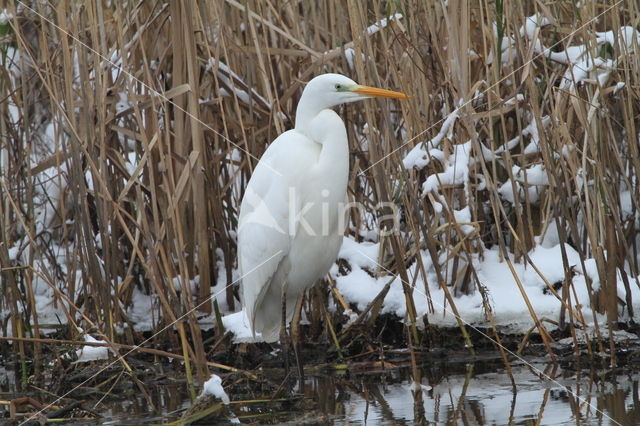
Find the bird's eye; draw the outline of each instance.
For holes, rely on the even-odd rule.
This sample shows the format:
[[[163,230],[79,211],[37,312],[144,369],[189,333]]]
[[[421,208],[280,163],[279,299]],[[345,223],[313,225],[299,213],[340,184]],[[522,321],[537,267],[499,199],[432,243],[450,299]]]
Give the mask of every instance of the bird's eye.
[[[342,85],[340,84],[336,84],[335,87],[336,90],[339,91],[342,89]]]

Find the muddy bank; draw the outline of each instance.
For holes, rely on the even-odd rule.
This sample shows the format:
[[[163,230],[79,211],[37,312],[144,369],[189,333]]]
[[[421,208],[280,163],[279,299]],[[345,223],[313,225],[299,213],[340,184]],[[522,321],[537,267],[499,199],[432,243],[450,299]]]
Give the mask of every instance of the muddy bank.
[[[44,346],[43,357],[38,364],[5,355],[0,364],[4,366],[2,417],[4,421],[22,421],[31,416],[100,425],[111,418],[162,421],[181,419],[207,421],[236,418],[242,422],[279,423],[283,421],[321,423],[348,419],[347,402],[355,400],[376,406],[377,415],[399,420],[384,410],[385,393],[389,385],[396,392],[409,389],[407,397],[423,391],[422,404],[433,399],[428,392],[460,376],[471,382],[492,373],[496,383],[516,389],[523,384],[516,371],[527,371],[531,376],[524,381],[531,387],[536,376],[540,386],[551,386],[563,395],[573,392],[554,382],[559,376],[575,387],[579,377],[592,376],[592,383],[604,383],[615,388],[620,375],[635,378],[640,369],[640,346],[635,325],[615,333],[615,352],[612,358],[608,340],[574,343],[569,331],[552,333],[553,358],[539,335],[498,335],[506,352],[501,353],[487,336],[496,336],[490,329],[471,329],[472,353],[458,329],[429,328],[421,331],[421,343],[410,350],[405,345],[405,329],[396,321],[378,321],[375,330],[356,332],[342,345],[304,341],[298,348],[298,357],[304,366],[305,381],[300,381],[295,353],[291,351],[288,373],[284,368],[282,351],[279,345],[259,344],[231,344],[230,339],[215,345],[208,355],[208,361],[238,369],[233,371],[210,367],[210,371],[220,376],[231,403],[226,405],[212,398],[197,399],[200,390],[189,384],[183,360],[139,352],[131,353],[123,362],[111,356],[108,360],[76,362],[76,348]],[[308,337],[310,331],[303,326],[301,334]]]

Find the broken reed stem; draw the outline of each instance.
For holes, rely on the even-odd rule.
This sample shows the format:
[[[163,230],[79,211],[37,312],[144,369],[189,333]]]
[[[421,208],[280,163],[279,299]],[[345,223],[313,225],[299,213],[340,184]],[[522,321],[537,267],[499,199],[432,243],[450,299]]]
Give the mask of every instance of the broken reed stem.
[[[344,357],[342,352],[340,343],[335,332],[329,313],[323,308],[324,316],[326,325],[330,336],[339,358],[343,363]]]
[[[495,341],[505,368],[510,379],[514,393],[516,390],[516,384],[508,357],[505,348],[502,344],[500,334],[496,325],[492,307],[491,306],[488,295],[483,285],[479,281],[475,268],[471,267],[471,273],[476,284],[476,288],[480,293],[482,297],[484,310],[491,329],[493,333],[493,337]]]
[[[187,338],[186,333],[184,327],[184,322],[178,321],[176,324],[182,345],[183,357],[184,362],[185,374],[192,400],[195,400],[196,395],[191,367],[190,354],[189,354]]]
[[[540,321],[531,303],[522,283],[515,270],[512,261],[508,258],[506,258],[505,261],[512,273],[515,281],[520,291],[525,302],[530,315],[534,321],[535,325],[539,332],[542,340],[546,348],[548,353],[554,361],[555,359],[555,355],[551,347],[551,337],[544,326]]]
[[[439,286],[443,291],[446,301],[449,305],[452,313],[461,332],[466,348],[473,357],[475,354],[474,347],[470,336],[466,328],[465,321],[461,316],[455,304],[455,302],[450,292],[439,263],[439,261],[434,267]],[[432,258],[433,259],[438,259],[437,249],[433,240],[433,235],[423,228],[425,243],[428,251]]]

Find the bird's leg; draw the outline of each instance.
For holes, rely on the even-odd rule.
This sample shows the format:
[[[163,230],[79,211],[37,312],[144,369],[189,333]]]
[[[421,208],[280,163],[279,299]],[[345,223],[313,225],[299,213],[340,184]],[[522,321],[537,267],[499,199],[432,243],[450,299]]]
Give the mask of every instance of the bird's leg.
[[[304,294],[300,297],[299,297],[296,304],[294,316],[291,325],[291,335],[292,345],[294,353],[299,374],[300,387],[302,390],[304,383],[304,371],[303,366],[302,359],[299,353],[299,340],[300,322],[302,307],[303,306]]]
[[[287,282],[285,281],[282,286],[282,307],[281,305],[282,313],[280,335],[280,340],[282,348],[283,357],[285,373],[285,377],[289,375],[289,341],[288,337],[286,320],[287,318]]]

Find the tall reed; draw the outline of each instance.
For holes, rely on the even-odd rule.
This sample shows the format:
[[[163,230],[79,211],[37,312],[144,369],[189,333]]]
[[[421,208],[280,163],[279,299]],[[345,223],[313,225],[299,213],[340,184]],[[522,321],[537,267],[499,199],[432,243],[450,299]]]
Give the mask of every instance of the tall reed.
[[[207,373],[199,317],[214,312],[210,296],[215,291],[221,311],[238,309],[235,280],[235,238],[239,201],[258,158],[279,133],[293,126],[295,106],[305,82],[323,72],[340,72],[363,83],[405,91],[412,99],[403,103],[374,102],[340,108],[348,129],[351,152],[350,198],[369,210],[351,215],[351,236],[361,239],[355,228],[378,228],[376,204],[394,201],[402,210],[403,232],[381,238],[385,252],[376,275],[399,274],[404,284],[410,337],[415,345],[420,341],[413,296],[428,297],[429,274],[422,255],[431,257],[438,284],[450,294],[447,303],[455,310],[456,295],[477,291],[478,281],[473,261],[487,248],[498,247],[506,262],[532,263],[527,254],[536,244],[536,237],[552,226],[560,242],[569,244],[579,253],[581,265],[564,264],[566,285],[560,293],[569,326],[578,327],[584,311],[604,313],[608,328],[615,329],[622,305],[631,314],[630,290],[639,275],[637,238],[639,153],[638,136],[640,59],[637,43],[596,43],[594,32],[636,26],[640,17],[637,2],[589,3],[578,9],[568,2],[438,1],[370,2],[327,0],[304,2],[175,1],[167,2],[11,2],[7,10],[15,17],[0,27],[0,193],[0,239],[2,335],[42,337],[43,330],[70,324],[61,337],[75,340],[81,328],[133,346],[141,337],[130,329],[122,336],[122,326],[142,320],[136,313],[146,295],[153,295],[147,316],[154,330],[164,330],[153,339],[179,350],[201,380]],[[424,168],[403,168],[403,157],[416,146],[437,136],[446,118],[458,108],[458,115],[440,142],[445,158],[466,141],[478,159],[484,146],[497,154],[470,165],[468,183],[439,186],[439,195],[424,194],[420,186],[429,177],[444,170],[442,161],[431,160]],[[566,72],[575,72],[562,58],[550,59],[536,51],[536,39],[555,52],[581,43],[593,58],[615,61],[607,80],[567,84]],[[585,260],[596,259],[600,287],[590,287],[591,306],[572,306],[572,273],[585,273]],[[549,183],[529,182],[513,170],[542,166]],[[452,210],[469,207],[475,232],[464,234]],[[550,23],[535,30],[535,40],[522,31],[536,13]],[[43,294],[59,314],[41,319]],[[530,312],[547,346],[550,337],[534,310]],[[406,270],[413,265],[425,288],[419,288]],[[338,342],[334,323],[325,334],[328,342]],[[32,349],[19,342],[13,348],[22,356]],[[625,281],[626,295],[617,292],[618,275]],[[386,25],[369,26],[395,15]],[[513,202],[506,202],[504,192],[512,194]]]

